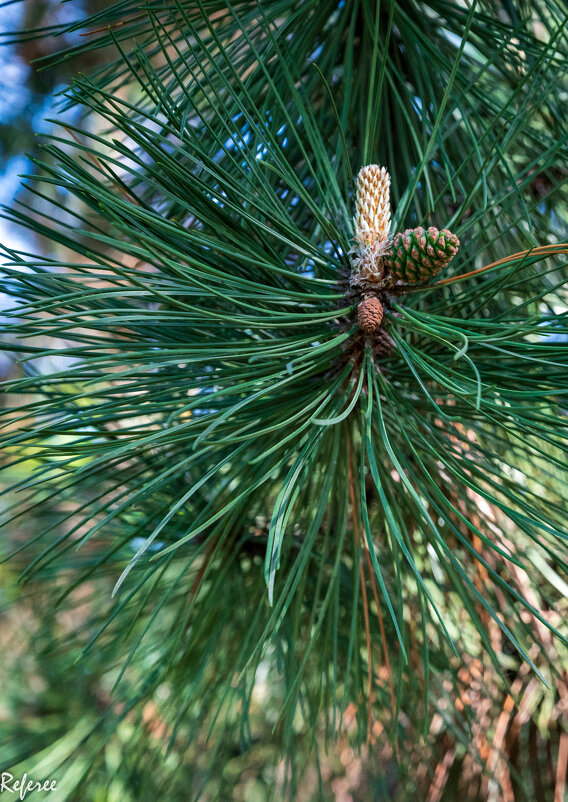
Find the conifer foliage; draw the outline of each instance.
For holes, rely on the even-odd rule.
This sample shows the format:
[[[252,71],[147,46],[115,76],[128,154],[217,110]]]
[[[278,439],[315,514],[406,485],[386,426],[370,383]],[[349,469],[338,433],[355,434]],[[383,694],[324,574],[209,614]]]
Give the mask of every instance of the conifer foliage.
[[[3,214],[35,236],[26,254],[5,250],[5,290],[13,296],[4,343],[20,365],[2,419],[4,466],[11,488],[3,510],[9,567],[20,572],[22,599],[36,612],[35,669],[43,680],[7,753],[9,766],[60,778],[61,799],[235,799],[231,760],[258,761],[271,772],[265,798],[298,798],[310,765],[320,777],[312,797],[332,798],[322,768],[338,737],[368,756],[368,799],[405,799],[452,786],[466,800],[535,770],[544,729],[530,730],[547,686],[560,694],[565,633],[560,618],[566,579],[567,437],[566,262],[561,220],[566,214],[568,36],[564,3],[329,0],[177,0],[121,1],[74,25],[78,44],[41,65],[104,49],[103,65],[77,77],[61,96],[61,108],[76,108],[76,116],[45,139],[19,202]],[[515,737],[534,745],[534,763],[511,767],[495,728],[505,697],[513,708],[530,685],[532,704]],[[485,697],[495,706],[483,733],[475,729]],[[558,774],[542,771],[539,780],[553,788]],[[552,750],[564,748],[560,729],[553,731]],[[36,709],[49,698],[49,725]]]

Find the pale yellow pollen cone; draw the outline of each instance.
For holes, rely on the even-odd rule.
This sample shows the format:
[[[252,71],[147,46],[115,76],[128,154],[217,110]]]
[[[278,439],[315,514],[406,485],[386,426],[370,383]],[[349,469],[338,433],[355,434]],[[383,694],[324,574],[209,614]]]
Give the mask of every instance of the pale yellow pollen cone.
[[[354,223],[356,240],[359,246],[363,247],[386,240],[389,234],[391,218],[390,205],[390,176],[386,169],[375,164],[371,164],[361,168],[357,176]]]

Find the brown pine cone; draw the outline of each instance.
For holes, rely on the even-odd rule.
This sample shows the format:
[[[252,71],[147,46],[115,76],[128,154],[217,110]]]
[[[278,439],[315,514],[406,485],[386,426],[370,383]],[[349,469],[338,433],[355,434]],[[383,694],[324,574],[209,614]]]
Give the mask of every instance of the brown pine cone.
[[[358,306],[357,315],[358,323],[360,327],[365,334],[369,335],[376,331],[380,326],[383,318],[383,304],[375,297],[368,297],[361,301]]]

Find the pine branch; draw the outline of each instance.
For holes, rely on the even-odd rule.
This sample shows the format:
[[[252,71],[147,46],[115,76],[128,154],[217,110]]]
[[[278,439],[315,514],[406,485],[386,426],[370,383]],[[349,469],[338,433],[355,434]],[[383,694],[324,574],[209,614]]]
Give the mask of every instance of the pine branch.
[[[499,714],[488,768],[512,783],[499,756],[528,667],[548,685],[556,685],[555,664],[567,641],[560,620],[566,563],[566,245],[558,242],[558,218],[566,211],[566,29],[563,9],[550,0],[529,11],[519,2],[497,14],[433,0],[427,4],[292,2],[226,4],[210,1],[111,5],[71,29],[89,36],[54,60],[112,46],[112,59],[65,91],[61,102],[81,106],[82,118],[47,137],[26,194],[3,216],[49,242],[48,254],[6,252],[5,291],[14,297],[5,348],[15,355],[21,374],[3,386],[16,400],[1,413],[11,505],[4,510],[14,565],[32,599],[50,598],[75,624],[59,630],[54,615],[40,610],[43,661],[54,660],[54,677],[76,677],[75,662],[93,676],[76,680],[89,714],[74,725],[53,678],[45,679],[65,713],[55,728],[27,736],[8,758],[21,767],[33,752],[42,771],[60,771],[66,799],[91,784],[112,742],[137,765],[152,744],[138,799],[150,798],[154,769],[170,784],[172,799],[185,798],[175,771],[161,769],[161,745],[192,766],[192,793],[232,795],[214,773],[235,747],[254,751],[256,732],[274,740],[290,761],[288,796],[295,798],[296,772],[320,757],[321,741],[348,734],[351,743],[380,746],[401,777],[438,799],[450,780],[456,754],[483,752],[487,743],[465,736],[478,712],[463,702],[463,669],[480,660]],[[353,169],[372,162],[389,166],[391,195],[377,194],[375,214],[357,197]],[[434,766],[431,781],[412,773],[420,732],[425,734]],[[278,712],[267,727],[258,690],[263,671],[271,677],[264,708]],[[449,744],[443,759],[436,716],[443,718]],[[368,265],[374,290],[353,279]],[[199,753],[208,736],[214,746],[206,757]],[[428,247],[441,249],[429,267]],[[451,684],[451,716],[443,693]],[[300,716],[306,740],[296,735]]]

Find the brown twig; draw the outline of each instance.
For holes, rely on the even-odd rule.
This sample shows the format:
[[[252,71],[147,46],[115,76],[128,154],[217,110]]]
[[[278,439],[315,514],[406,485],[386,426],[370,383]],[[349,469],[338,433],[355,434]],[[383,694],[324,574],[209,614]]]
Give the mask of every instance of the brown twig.
[[[454,744],[446,751],[442,760],[437,765],[435,770],[434,777],[427,796],[426,802],[440,802],[444,790],[448,779],[450,770],[455,760],[456,754],[456,748]]]
[[[359,570],[363,600],[364,617],[368,660],[368,705],[367,728],[367,745],[371,743],[372,723],[372,692],[373,678],[371,644],[370,627],[368,608],[368,602],[363,564],[359,556]],[[347,444],[348,448],[348,462],[349,492],[352,509],[352,517],[356,552],[358,552],[361,540],[359,531],[358,510],[356,499],[354,475],[351,436],[349,435]]]
[[[556,776],[554,798],[554,802],[564,802],[565,797],[566,779],[568,759],[568,732],[561,730],[556,769]]]
[[[375,575],[370,556],[367,544],[365,542],[364,547],[364,552],[366,560],[376,607],[385,659],[385,663],[388,673],[393,719],[396,714],[396,704],[393,680],[391,667],[387,644],[383,618],[379,601],[378,592],[375,579]]]
[[[561,243],[554,245],[540,246],[513,254],[470,272],[442,280],[431,286],[436,287],[451,284],[463,279],[472,277],[487,271],[495,267],[522,259],[528,256],[539,256],[563,254],[568,253],[568,243]]]
[[[137,205],[141,205],[131,191],[128,191],[115,180],[111,172],[110,174],[112,184],[130,201]],[[86,155],[93,165],[98,169],[109,175],[109,168],[100,159],[88,151]],[[81,144],[80,140],[77,136],[74,131],[66,126],[63,126],[67,132],[74,140],[77,144]]]
[[[123,26],[147,17],[146,11],[132,17],[126,20],[122,20],[94,29],[78,34],[82,37],[90,36],[95,34],[109,31],[109,30]]]
[[[501,265],[521,260],[528,256],[550,256],[564,254],[568,254],[568,243],[560,243],[552,245],[539,246],[510,255],[477,269],[433,283],[416,286],[407,286],[409,285],[396,286],[391,289],[391,293],[397,295],[436,289],[442,286],[451,284],[483,273]]]
[[[189,593],[188,609],[191,606],[200,587],[204,577],[204,575],[215,550],[216,542],[212,539],[209,544],[203,558],[203,562],[198,571]],[[188,619],[185,629],[189,629],[190,623]]]

